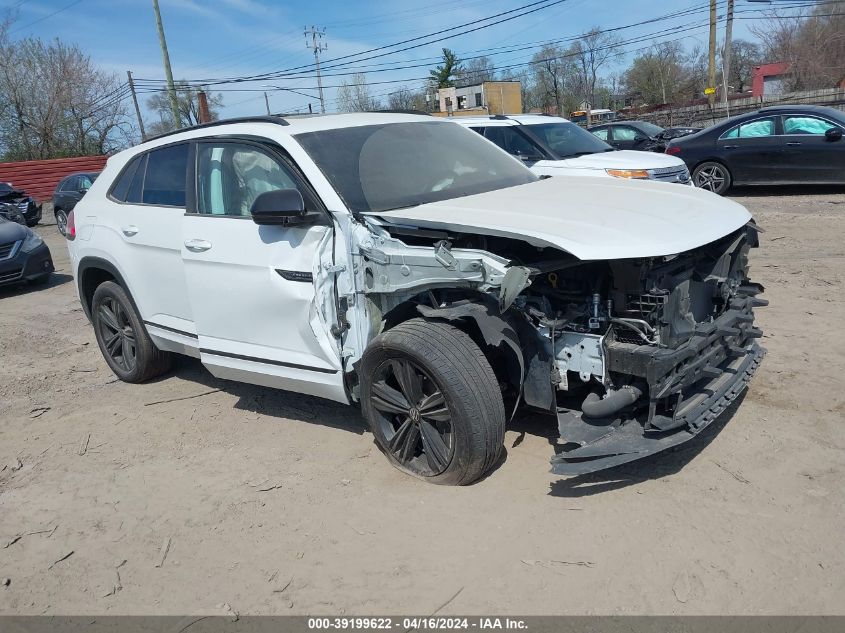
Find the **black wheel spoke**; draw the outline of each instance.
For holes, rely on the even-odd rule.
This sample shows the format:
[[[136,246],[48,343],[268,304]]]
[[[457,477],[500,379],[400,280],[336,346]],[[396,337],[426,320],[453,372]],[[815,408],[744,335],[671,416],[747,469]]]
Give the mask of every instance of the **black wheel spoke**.
[[[386,413],[390,413],[403,415],[407,415],[410,408],[410,405],[405,398],[403,394],[389,386],[383,380],[372,384],[372,403],[375,408]]]
[[[105,344],[106,349],[111,356],[115,357],[120,346],[121,341],[121,337],[119,332],[115,332],[109,339]]]
[[[439,391],[436,391],[432,394],[424,397],[419,404],[419,411],[422,418],[439,422],[446,422],[450,420],[451,416],[443,394]]]
[[[415,427],[414,423],[410,419],[406,419],[400,426],[388,443],[390,450],[405,462],[402,456],[407,452],[406,447],[410,440],[415,439],[411,437]]]
[[[436,472],[440,472],[447,466],[448,460],[449,450],[436,428],[424,420],[419,424],[419,429],[422,437],[423,449],[430,467]]]
[[[422,397],[422,377],[408,361],[395,360],[391,362],[394,375],[405,398],[410,405],[416,405]]]
[[[121,328],[114,313],[107,305],[104,304],[99,307],[99,314],[100,318],[109,329],[116,332],[120,330]]]

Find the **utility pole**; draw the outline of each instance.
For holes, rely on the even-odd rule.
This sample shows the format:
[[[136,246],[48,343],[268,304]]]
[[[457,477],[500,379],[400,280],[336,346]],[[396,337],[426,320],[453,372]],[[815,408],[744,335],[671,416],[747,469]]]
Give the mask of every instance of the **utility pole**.
[[[198,115],[199,123],[202,124],[211,122],[211,118],[207,95],[203,88],[197,90],[198,108]]]
[[[143,121],[136,94],[134,82],[131,71],[127,70],[128,82],[132,97],[138,121],[142,142],[146,141],[146,135]]]
[[[176,92],[172,74],[169,55],[167,47],[163,25],[160,13],[158,0],[152,0],[153,6],[162,54],[165,71],[172,114],[174,121],[175,129],[181,128],[181,120]]]
[[[270,116],[271,114],[268,95],[266,91],[264,93],[264,97],[266,108],[267,115]]]
[[[708,84],[705,90],[708,98],[709,105],[712,111],[715,101],[716,70],[715,59],[717,40],[716,25],[717,27],[717,0],[710,0],[710,19],[709,42]]]
[[[726,110],[726,114],[729,115],[729,106],[728,95],[729,87],[728,83],[730,78],[731,62],[732,32],[734,13],[734,0],[728,0],[724,47],[723,52],[723,101]]]
[[[320,63],[319,54],[327,49],[327,45],[322,44],[322,38],[325,32],[325,28],[321,31],[317,29],[312,25],[311,29],[304,32],[306,39],[306,47],[312,49],[315,57],[315,62],[317,79],[321,113],[325,114],[325,106],[320,67]],[[311,37],[311,43],[307,42],[309,34]]]

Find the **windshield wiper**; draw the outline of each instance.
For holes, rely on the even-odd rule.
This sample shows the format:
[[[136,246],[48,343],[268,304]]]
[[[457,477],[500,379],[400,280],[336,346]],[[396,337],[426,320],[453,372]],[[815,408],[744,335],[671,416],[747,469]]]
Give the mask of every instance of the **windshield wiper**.
[[[577,152],[569,154],[561,155],[561,159],[572,158],[576,158],[582,156],[592,154],[596,152],[590,151],[583,151],[581,152]]]

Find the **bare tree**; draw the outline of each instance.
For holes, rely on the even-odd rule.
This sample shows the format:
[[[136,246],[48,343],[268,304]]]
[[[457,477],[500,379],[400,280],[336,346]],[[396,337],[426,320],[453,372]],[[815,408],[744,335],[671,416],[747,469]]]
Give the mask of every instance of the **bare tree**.
[[[461,81],[468,84],[476,84],[488,81],[494,81],[496,72],[494,64],[492,60],[486,56],[482,56],[464,62],[459,75]]]
[[[561,115],[573,109],[573,98],[577,104],[576,92],[578,73],[571,57],[558,47],[553,45],[546,45],[532,57],[533,85],[534,97],[539,107],[546,111]]]
[[[625,79],[628,90],[637,95],[638,100],[646,104],[658,104],[675,103],[680,97],[687,71],[684,65],[684,54],[680,42],[663,42],[656,43],[647,51],[636,57],[627,71]]]
[[[337,93],[337,107],[340,112],[361,112],[378,110],[381,106],[380,100],[371,94],[365,75],[362,73],[357,73],[352,76],[351,81],[343,81]]]
[[[425,95],[419,91],[414,91],[404,86],[388,95],[388,108],[395,110],[415,110],[426,111]]]
[[[845,74],[845,0],[826,2],[795,14],[788,15],[773,11],[767,20],[752,27],[752,32],[760,39],[765,57],[768,61],[786,62],[790,65],[789,78],[786,86],[788,90],[801,90],[833,87]]]
[[[569,53],[574,57],[579,72],[584,99],[591,107],[595,100],[596,89],[599,83],[599,72],[606,65],[619,58],[619,51],[620,41],[619,37],[612,33],[604,32],[598,27],[594,27],[573,44]]]
[[[199,99],[198,94],[200,90],[183,80],[176,83],[177,102],[181,127],[187,127],[200,124]],[[151,136],[168,132],[174,129],[172,112],[169,97],[164,88],[147,99],[147,107],[157,115],[158,119],[154,121],[145,123]],[[219,111],[223,106],[223,97],[221,93],[214,94],[206,91],[210,117],[212,121],[219,119]]]
[[[37,38],[27,38],[11,42],[8,37],[8,20],[0,38],[0,93],[2,97],[0,124],[0,152],[6,160],[25,160],[108,153],[126,144],[133,131],[125,102],[126,94],[125,87],[114,74],[106,73],[94,67],[89,57],[74,45],[68,45],[57,40],[45,42]]]
[[[762,62],[762,53],[758,44],[741,39],[733,40],[731,47],[730,64],[731,67],[728,78],[728,83],[733,87],[736,92],[742,92],[750,85],[752,80],[753,68]]]

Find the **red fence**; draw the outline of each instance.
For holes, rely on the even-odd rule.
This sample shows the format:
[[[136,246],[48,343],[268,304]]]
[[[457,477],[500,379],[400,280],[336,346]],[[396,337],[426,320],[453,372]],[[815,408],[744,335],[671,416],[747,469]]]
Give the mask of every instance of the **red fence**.
[[[61,179],[67,175],[76,172],[97,172],[104,169],[108,156],[91,156],[64,159],[40,160],[10,163],[0,163],[0,182],[9,182],[17,189],[23,190],[41,203],[51,199],[56,186]]]

